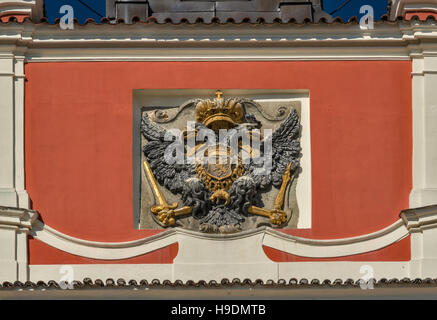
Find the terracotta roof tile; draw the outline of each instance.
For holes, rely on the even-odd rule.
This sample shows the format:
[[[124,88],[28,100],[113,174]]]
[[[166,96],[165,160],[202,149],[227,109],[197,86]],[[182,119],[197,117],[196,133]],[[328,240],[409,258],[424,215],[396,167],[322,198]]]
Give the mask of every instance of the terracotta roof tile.
[[[183,288],[206,287],[224,288],[227,287],[273,287],[292,288],[315,287],[360,287],[361,280],[348,279],[344,280],[338,279],[331,281],[327,279],[323,280],[319,279],[308,279],[304,278],[300,279],[291,278],[290,280],[280,279],[277,281],[271,280],[263,281],[259,279],[253,281],[249,279],[242,280],[237,278],[231,279],[223,279],[219,282],[212,280],[208,282],[203,280],[197,281],[189,280],[185,282],[178,280],[173,281],[168,280],[160,281],[154,278],[150,283],[146,280],[141,280],[139,283],[135,280],[115,279],[109,278],[104,281],[100,279],[93,280],[89,278],[85,278],[81,281],[72,281],[73,289],[100,288],[137,288],[141,287],[160,288],[173,288],[178,287]],[[375,287],[414,287],[418,286],[425,287],[437,287],[437,279],[426,278],[422,279],[418,278],[414,279],[406,278],[399,279],[395,278],[388,280],[383,278],[377,281],[373,278],[373,283]],[[53,280],[46,282],[42,281],[34,282],[29,281],[23,282],[17,281],[0,283],[0,290],[29,289],[61,289],[61,284]]]
[[[417,21],[436,21],[436,17],[435,16],[431,14],[426,17],[421,19],[419,15],[414,14],[409,20],[414,21],[412,20]]]
[[[300,22],[293,18],[285,21],[279,18],[274,19],[268,23],[264,17],[253,18],[247,17],[237,21],[233,18],[228,18],[225,20],[221,20],[216,17],[209,22],[204,21],[203,17],[198,17],[192,22],[187,18],[173,19],[167,18],[160,22],[156,17],[152,16],[143,21],[141,21],[139,17],[134,16],[132,24],[149,25],[181,25],[185,24],[194,25],[222,25],[233,24],[237,25],[254,24],[252,25],[261,24],[272,25],[276,24],[287,25],[303,25],[314,24],[318,25],[323,24],[331,25],[336,24],[342,24],[346,25],[359,23],[359,19],[355,16],[346,21],[345,21],[338,17],[330,21],[324,17],[323,17],[316,21],[312,21],[307,18]],[[76,18],[73,23],[83,26],[91,24],[104,26],[107,25],[114,25],[125,24],[125,20],[121,18],[111,21],[109,18],[105,17],[98,22],[91,18],[86,19],[82,24]],[[43,18],[38,21],[34,21],[28,17],[24,18],[22,22],[20,22],[14,17],[9,17],[8,21],[0,21],[0,25],[12,23],[23,24],[27,23],[42,24],[50,24],[46,18]],[[401,16],[393,20],[390,20],[387,15],[383,15],[380,20],[375,21],[375,23],[396,23],[404,20]],[[429,15],[426,19],[426,21],[435,21],[436,19],[433,15]],[[410,20],[418,21],[421,19],[415,14]],[[60,20],[58,17],[53,24],[60,24]]]

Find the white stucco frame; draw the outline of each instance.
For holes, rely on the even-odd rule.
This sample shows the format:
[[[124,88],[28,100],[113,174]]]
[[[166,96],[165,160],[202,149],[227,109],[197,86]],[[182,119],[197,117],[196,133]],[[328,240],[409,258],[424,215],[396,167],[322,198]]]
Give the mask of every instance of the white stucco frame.
[[[29,199],[25,187],[24,156],[24,83],[25,79],[24,70],[24,62],[25,58],[23,48],[18,49],[13,46],[0,46],[0,154],[0,205],[22,208],[29,208]]]
[[[272,229],[264,227],[227,236],[209,235],[177,228],[146,238],[128,242],[113,243],[88,241],[71,237],[61,233],[36,220],[30,233],[38,240],[69,253],[90,258],[112,260],[129,258],[150,252],[178,242],[178,253],[172,264],[107,264],[69,265],[74,271],[74,279],[81,280],[86,277],[93,279],[118,278],[151,281],[155,279],[161,280],[204,281],[228,279],[274,280],[296,278],[316,279],[320,281],[340,279],[360,279],[363,275],[362,267],[372,271],[372,277],[378,280],[384,278],[435,278],[437,274],[437,255],[435,251],[437,240],[437,206],[407,210],[401,214],[401,218],[389,226],[373,233],[351,238],[324,240],[308,239],[287,235]],[[262,248],[264,246],[302,257],[317,258],[343,257],[382,249],[404,239],[411,236],[412,257],[411,261],[355,261],[274,262],[268,258]],[[29,270],[30,281],[46,281],[58,279],[62,265],[30,265]]]

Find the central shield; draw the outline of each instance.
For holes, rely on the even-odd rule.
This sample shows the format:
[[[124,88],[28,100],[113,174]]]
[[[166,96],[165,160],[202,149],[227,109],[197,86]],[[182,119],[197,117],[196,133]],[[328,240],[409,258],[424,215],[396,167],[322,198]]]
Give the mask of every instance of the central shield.
[[[229,189],[234,181],[243,175],[244,171],[244,168],[239,158],[234,164],[232,161],[230,148],[220,148],[218,146],[215,148],[208,149],[208,154],[205,162],[197,164],[197,169],[198,177],[203,180],[208,189],[214,191],[222,189],[227,190]]]
[[[212,177],[213,178],[219,180],[223,180],[231,176],[232,174],[232,167],[230,159],[227,154],[222,154],[218,153],[209,158],[210,162],[208,160],[206,173]]]

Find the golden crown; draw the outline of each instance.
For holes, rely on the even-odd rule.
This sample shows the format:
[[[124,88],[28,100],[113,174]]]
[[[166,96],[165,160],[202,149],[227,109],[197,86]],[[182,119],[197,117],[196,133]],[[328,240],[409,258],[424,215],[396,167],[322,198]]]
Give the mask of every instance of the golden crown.
[[[223,92],[217,91],[216,96],[213,100],[207,99],[199,101],[196,106],[196,121],[204,124],[204,125],[213,129],[214,130],[222,128],[230,128],[238,124],[243,122],[244,116],[244,107],[235,99],[230,98],[226,99],[222,98]]]

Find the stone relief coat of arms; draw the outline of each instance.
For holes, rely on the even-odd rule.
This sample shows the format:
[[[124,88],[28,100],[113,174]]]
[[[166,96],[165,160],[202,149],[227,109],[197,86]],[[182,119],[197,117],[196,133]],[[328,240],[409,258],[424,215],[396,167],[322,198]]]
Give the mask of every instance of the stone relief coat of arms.
[[[233,233],[263,225],[275,227],[289,226],[293,216],[298,214],[295,196],[290,196],[290,190],[295,190],[295,180],[299,174],[300,144],[300,124],[298,108],[290,106],[268,106],[276,115],[272,116],[265,111],[265,107],[251,99],[234,97],[224,98],[222,92],[217,91],[215,99],[192,99],[180,106],[174,115],[169,116],[166,111],[158,110],[143,113],[141,128],[143,139],[143,188],[150,193],[142,199],[142,207],[143,227],[149,227],[153,224],[162,227],[178,226],[206,233]],[[179,122],[179,128],[175,128],[176,118],[184,113]],[[270,129],[262,127],[269,123]]]

